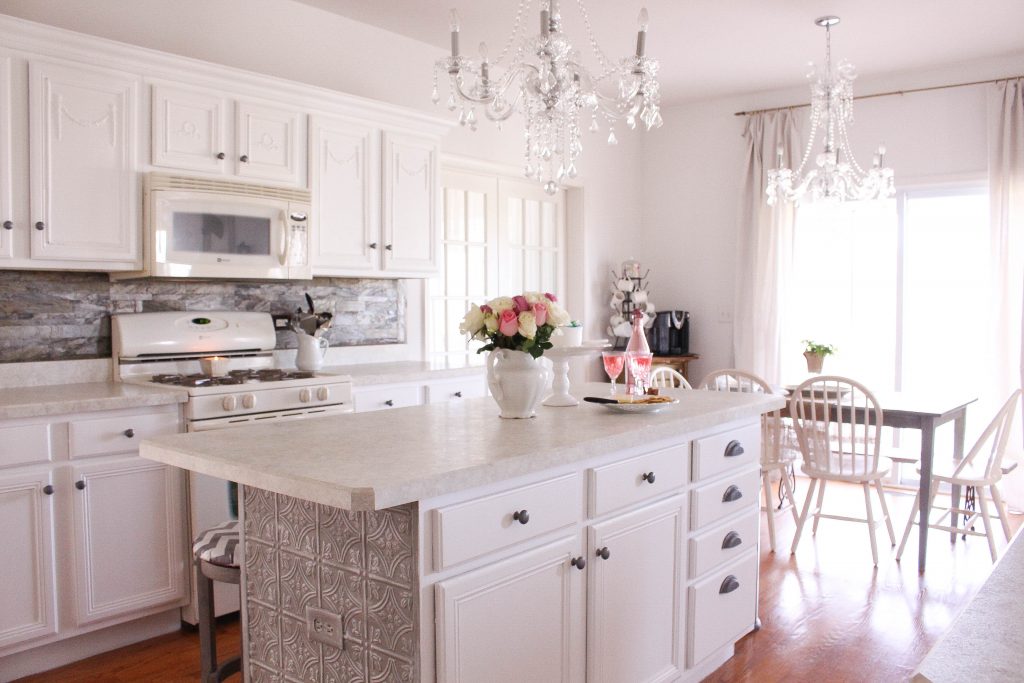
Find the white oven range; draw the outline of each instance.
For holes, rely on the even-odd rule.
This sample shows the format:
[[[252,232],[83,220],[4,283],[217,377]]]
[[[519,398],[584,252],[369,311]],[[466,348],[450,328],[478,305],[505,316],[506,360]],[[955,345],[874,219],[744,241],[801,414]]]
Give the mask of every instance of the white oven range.
[[[185,427],[190,432],[229,428],[279,421],[335,416],[353,411],[351,378],[345,375],[306,372],[276,368],[273,351],[277,342],[272,319],[268,313],[208,311],[123,314],[112,316],[112,341],[114,380],[160,386],[187,393],[188,399],[184,406]],[[193,538],[203,530],[237,516],[237,491],[231,482],[190,472],[188,481],[189,537]],[[215,583],[217,615],[238,611],[238,590],[233,586]],[[191,602],[182,609],[182,620],[197,623],[194,585]],[[204,374],[204,366],[216,374]]]

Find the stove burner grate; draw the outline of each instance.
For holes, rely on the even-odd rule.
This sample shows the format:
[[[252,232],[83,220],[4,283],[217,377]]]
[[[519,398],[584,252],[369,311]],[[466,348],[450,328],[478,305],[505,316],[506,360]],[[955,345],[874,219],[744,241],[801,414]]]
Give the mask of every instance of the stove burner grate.
[[[241,369],[229,371],[228,375],[220,376],[212,376],[201,374],[157,374],[150,378],[152,382],[160,384],[189,387],[237,385],[248,383],[272,382],[301,379],[307,379],[315,376],[312,372],[275,369]]]

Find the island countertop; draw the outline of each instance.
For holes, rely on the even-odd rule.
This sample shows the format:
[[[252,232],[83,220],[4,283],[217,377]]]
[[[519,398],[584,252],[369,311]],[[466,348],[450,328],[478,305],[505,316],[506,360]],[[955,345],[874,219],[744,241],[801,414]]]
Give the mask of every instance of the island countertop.
[[[539,407],[535,419],[501,419],[495,402],[489,397],[391,410],[164,436],[142,441],[139,454],[144,458],[290,496],[352,511],[378,510],[501,481],[656,440],[696,432],[735,420],[750,419],[785,405],[782,396],[682,390],[671,392],[680,402],[654,414],[615,413],[600,405],[584,403],[574,408]],[[608,384],[584,385],[582,395],[606,396]]]

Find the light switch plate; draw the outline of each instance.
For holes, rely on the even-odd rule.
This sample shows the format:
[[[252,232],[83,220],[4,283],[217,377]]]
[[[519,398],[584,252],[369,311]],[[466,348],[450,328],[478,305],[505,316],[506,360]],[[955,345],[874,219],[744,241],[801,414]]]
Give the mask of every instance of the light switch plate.
[[[341,650],[344,650],[344,642],[342,616],[328,611],[307,605],[306,614],[307,633],[310,639]]]

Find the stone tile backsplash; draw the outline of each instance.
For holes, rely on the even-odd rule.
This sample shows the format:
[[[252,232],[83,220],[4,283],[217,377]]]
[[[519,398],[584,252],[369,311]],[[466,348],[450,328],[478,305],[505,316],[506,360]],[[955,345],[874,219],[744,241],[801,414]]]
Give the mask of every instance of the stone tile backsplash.
[[[405,296],[400,280],[318,278],[311,281],[175,281],[151,279],[111,282],[105,273],[90,273],[0,270],[0,363],[26,361],[65,360],[106,357],[111,355],[110,314],[119,313],[185,310],[235,310],[289,313],[306,306],[303,294],[308,291],[318,309],[334,312],[334,324],[327,334],[332,347],[396,343],[405,341]],[[294,333],[279,331],[276,346],[280,349],[296,347]]]

